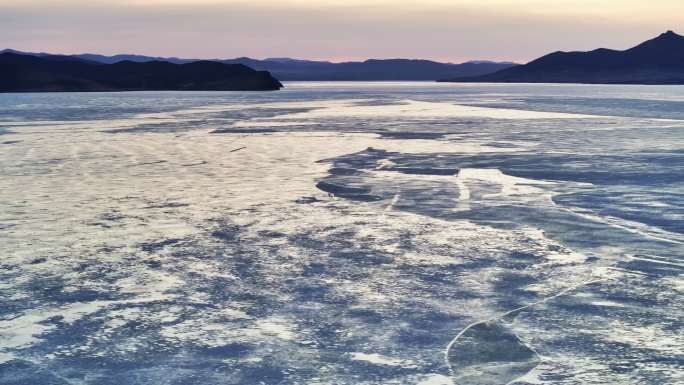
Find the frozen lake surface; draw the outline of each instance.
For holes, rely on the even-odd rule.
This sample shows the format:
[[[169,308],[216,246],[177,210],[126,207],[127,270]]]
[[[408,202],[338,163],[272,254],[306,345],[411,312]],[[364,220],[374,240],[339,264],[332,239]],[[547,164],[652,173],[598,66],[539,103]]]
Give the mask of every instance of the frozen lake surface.
[[[568,384],[684,384],[684,86],[504,85],[346,82],[342,83],[288,83],[283,91],[266,93],[174,92],[0,95],[0,384],[7,385],[419,384],[423,385]]]

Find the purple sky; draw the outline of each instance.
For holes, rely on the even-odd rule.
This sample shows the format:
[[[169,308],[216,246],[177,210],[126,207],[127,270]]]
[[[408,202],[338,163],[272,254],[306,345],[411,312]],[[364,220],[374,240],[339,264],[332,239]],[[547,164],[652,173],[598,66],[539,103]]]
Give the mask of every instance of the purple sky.
[[[669,29],[684,33],[684,0],[406,0],[402,1],[380,0],[115,0],[98,2],[91,0],[0,0],[0,48],[61,53],[129,53],[200,58],[264,57],[290,57],[339,61],[372,58],[420,58],[457,62],[475,59],[525,62],[549,52],[559,50],[584,50],[602,47],[621,49],[627,48]]]

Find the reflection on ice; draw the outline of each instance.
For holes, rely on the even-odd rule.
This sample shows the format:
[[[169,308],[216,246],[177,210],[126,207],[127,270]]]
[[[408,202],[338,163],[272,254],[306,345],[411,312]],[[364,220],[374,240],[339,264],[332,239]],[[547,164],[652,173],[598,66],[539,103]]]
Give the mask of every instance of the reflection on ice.
[[[362,103],[362,99],[352,101],[337,101],[333,103],[306,104],[315,109],[311,111],[277,116],[276,119],[294,119],[298,120],[344,118],[385,118],[390,117],[394,119],[409,118],[458,118],[481,117],[497,119],[570,119],[595,118],[595,116],[578,114],[530,111],[514,109],[504,109],[461,105],[442,102],[428,102],[412,100],[401,100],[394,104],[371,105]]]

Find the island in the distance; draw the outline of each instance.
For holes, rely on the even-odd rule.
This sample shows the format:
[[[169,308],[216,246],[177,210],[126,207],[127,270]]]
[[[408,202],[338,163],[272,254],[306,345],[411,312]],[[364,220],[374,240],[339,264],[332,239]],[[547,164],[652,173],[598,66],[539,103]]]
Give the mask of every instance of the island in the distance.
[[[492,82],[515,83],[570,83],[603,84],[684,84],[684,36],[668,31],[655,38],[623,51],[606,49],[602,48],[587,52],[555,52],[535,60],[527,64],[504,69],[494,73],[471,77],[448,78],[440,81],[455,82]]]
[[[104,64],[83,59],[60,55],[47,55],[39,57],[3,51],[0,55],[0,92],[75,92],[108,91],[256,91],[279,90],[283,85],[267,71],[257,71],[241,64],[228,64],[210,61],[200,61],[184,64],[177,64],[160,61],[152,61],[143,63],[124,61],[112,64]]]

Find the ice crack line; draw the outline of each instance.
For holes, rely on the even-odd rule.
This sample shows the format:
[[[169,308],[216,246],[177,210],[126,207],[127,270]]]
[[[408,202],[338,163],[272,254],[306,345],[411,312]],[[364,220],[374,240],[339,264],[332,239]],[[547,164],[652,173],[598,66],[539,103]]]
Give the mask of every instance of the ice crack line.
[[[455,336],[446,347],[444,354],[445,362],[451,375],[454,376],[455,374],[449,360],[449,354],[456,342],[470,329],[478,325],[484,324],[501,319],[516,312],[522,311],[540,304],[542,304],[564,295],[570,292],[591,284],[601,282],[606,280],[606,278],[601,279],[594,279],[583,282],[577,285],[572,286],[565,289],[552,296],[540,300],[529,304],[486,319],[475,322],[468,325]]]

